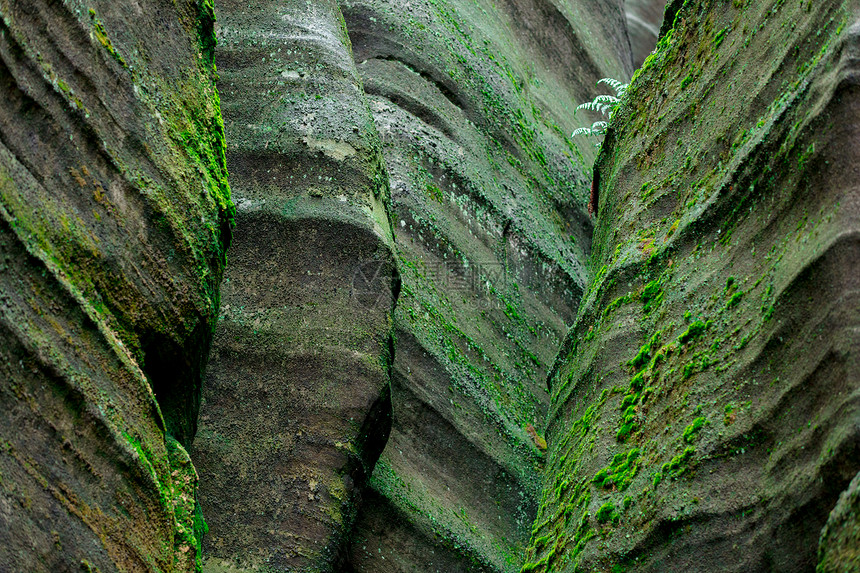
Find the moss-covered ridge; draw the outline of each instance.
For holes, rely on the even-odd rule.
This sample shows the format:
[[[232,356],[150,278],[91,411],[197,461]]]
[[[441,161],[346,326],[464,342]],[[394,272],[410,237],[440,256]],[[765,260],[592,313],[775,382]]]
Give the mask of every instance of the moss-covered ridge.
[[[857,472],[857,435],[850,421],[856,417],[857,281],[858,246],[856,175],[848,166],[856,162],[856,70],[851,55],[856,48],[856,2],[715,2],[690,0],[673,4],[673,25],[636,75],[598,159],[600,205],[591,261],[593,277],[574,326],[553,369],[547,474],[526,571],[694,571],[809,570],[815,565],[818,534],[838,496]]]
[[[398,287],[388,209],[389,189],[379,138],[357,70],[341,11],[334,1],[273,1],[252,4],[229,2],[220,5],[218,64],[232,186],[237,207],[237,226],[222,290],[222,311],[214,342],[201,411],[200,432],[191,452],[201,476],[201,505],[210,528],[204,545],[204,570],[341,571],[362,489],[386,441],[391,420],[390,380],[393,351],[393,309]]]
[[[3,2],[0,41],[0,216],[2,220],[3,308],[3,478],[4,495],[21,501],[13,515],[15,538],[3,539],[1,560],[31,571],[79,568],[98,570],[190,570],[197,566],[200,528],[193,525],[196,477],[181,447],[193,438],[203,367],[215,321],[220,281],[233,218],[226,176],[223,131],[211,60],[204,59],[204,48],[212,43],[212,9],[154,1],[138,8],[106,2],[63,5]]]
[[[362,509],[352,547],[352,565],[357,572],[415,571],[518,571],[536,506],[543,460],[542,424],[548,401],[544,377],[574,315],[586,281],[584,262],[589,250],[591,223],[584,211],[594,149],[592,142],[568,137],[580,123],[572,114],[577,102],[593,96],[596,81],[604,76],[629,77],[631,70],[620,2],[495,2],[424,0],[408,4],[385,0],[341,1],[356,60],[380,137],[391,186],[397,261],[403,284],[395,313],[397,346],[392,389],[393,423],[390,439],[371,480],[376,505]]]
[[[55,24],[46,13],[20,14],[14,8],[5,13],[7,64],[16,77],[18,91],[8,98],[7,111],[14,115],[8,131],[24,130],[33,140],[8,139],[7,175],[17,182],[4,193],[4,206],[14,229],[31,251],[53,261],[100,311],[145,369],[154,375],[166,360],[187,362],[180,377],[199,378],[188,387],[192,394],[172,396],[175,388],[168,382],[152,381],[165,395],[165,411],[176,435],[188,443],[193,433],[202,357],[212,330],[232,218],[224,157],[225,147],[218,98],[212,81],[214,69],[202,61],[201,46],[211,39],[197,38],[197,24],[212,14],[198,13],[196,8],[174,13],[181,30],[170,43],[148,45],[136,35],[146,30],[145,23],[132,23],[133,15],[123,8],[95,6],[85,13],[64,13]],[[188,54],[187,73],[170,60],[178,52]],[[81,57],[71,58],[59,48],[47,47],[73,45]],[[140,254],[140,242],[156,244],[154,249]],[[197,357],[188,357],[185,347],[198,346]],[[18,179],[22,169],[30,172],[35,180]],[[147,292],[145,303],[128,292]],[[58,39],[53,42],[45,36],[53,26]],[[62,192],[43,192],[48,187]]]

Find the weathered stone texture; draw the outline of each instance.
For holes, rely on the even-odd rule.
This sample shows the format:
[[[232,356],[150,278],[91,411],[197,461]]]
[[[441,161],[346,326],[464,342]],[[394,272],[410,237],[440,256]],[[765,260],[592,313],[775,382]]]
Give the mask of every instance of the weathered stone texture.
[[[626,0],[624,6],[626,17],[627,29],[631,46],[634,67],[639,68],[647,57],[655,47],[661,27],[667,0]]]
[[[817,573],[854,573],[860,570],[860,473],[852,481],[848,489],[840,495],[838,503],[831,513],[822,532],[819,545]]]
[[[212,12],[206,3],[148,1],[140,4],[0,1],[0,569],[12,571],[183,571],[195,569],[201,524],[195,509],[196,476],[185,449],[194,435],[202,373],[218,305],[218,291],[232,219],[224,162],[223,133],[212,73]]]
[[[371,479],[373,504],[363,505],[352,543],[351,560],[355,572],[417,571],[518,571],[537,503],[543,462],[540,431],[548,402],[544,377],[574,315],[585,281],[583,263],[590,247],[591,222],[585,212],[594,148],[589,140],[570,141],[569,134],[585,120],[572,117],[576,104],[593,96],[597,79],[608,76],[626,78],[632,73],[621,2],[570,2],[524,1],[495,3],[428,0],[411,2],[341,1],[356,60],[380,136],[392,191],[392,213],[402,288],[395,315],[396,348],[392,388],[393,422],[391,437]]]
[[[386,440],[390,423],[389,381],[392,351],[392,312],[397,286],[387,209],[388,186],[377,134],[354,63],[339,7],[332,2],[225,2],[219,3],[218,66],[229,145],[228,154],[237,212],[237,228],[222,292],[221,315],[207,377],[199,433],[192,454],[201,474],[201,504],[210,527],[204,546],[205,571],[235,570],[342,571],[342,554],[363,486]]]
[[[860,336],[860,201],[858,197],[858,42],[860,5],[855,1],[798,2],[688,1],[679,6],[673,26],[636,76],[599,157],[599,216],[593,243],[591,284],[551,377],[553,402],[547,435],[551,452],[527,571],[811,571],[816,567],[819,533],[840,495],[860,468]]]

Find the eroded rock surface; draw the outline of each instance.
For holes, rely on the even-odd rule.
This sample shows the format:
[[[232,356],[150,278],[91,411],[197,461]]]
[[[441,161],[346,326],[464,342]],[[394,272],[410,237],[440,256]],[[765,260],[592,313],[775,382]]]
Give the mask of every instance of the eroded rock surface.
[[[388,187],[375,128],[353,60],[340,9],[332,2],[224,2],[219,3],[219,50],[217,58],[229,146],[228,157],[237,210],[237,228],[222,292],[221,315],[208,371],[198,437],[191,453],[201,473],[201,504],[210,527],[204,546],[205,570],[342,571],[342,549],[349,533],[362,487],[385,442],[390,424],[389,382],[392,350],[392,311],[397,285],[386,204]]]
[[[594,148],[588,139],[572,141],[567,136],[590,118],[573,118],[575,105],[594,96],[599,77],[630,77],[630,57],[621,2],[482,2],[440,1],[396,2],[365,0],[340,2],[379,135],[392,190],[392,209],[402,287],[395,315],[396,347],[392,387],[393,425],[390,439],[376,468],[356,526],[350,556],[354,572],[519,571],[537,504],[543,462],[542,423],[548,403],[544,378],[573,317],[586,280],[583,264],[590,247],[591,222],[585,212]]]
[[[594,277],[553,373],[547,475],[527,571],[813,571],[819,534],[836,502],[858,471],[860,440],[860,336],[860,200],[858,196],[858,42],[860,5],[855,1],[797,2],[687,1],[680,7],[671,29],[633,82],[599,160],[600,201],[591,262]]]
[[[195,510],[196,475],[185,450],[194,435],[203,367],[216,317],[218,290],[232,218],[224,161],[223,132],[212,76],[213,15],[207,3],[152,1],[130,4],[95,0],[86,4],[0,1],[0,420],[0,569],[11,571],[191,571],[196,565],[201,524]]]
[[[624,4],[628,34],[631,46],[634,67],[639,68],[647,57],[655,47],[661,27],[667,0],[626,0]]]

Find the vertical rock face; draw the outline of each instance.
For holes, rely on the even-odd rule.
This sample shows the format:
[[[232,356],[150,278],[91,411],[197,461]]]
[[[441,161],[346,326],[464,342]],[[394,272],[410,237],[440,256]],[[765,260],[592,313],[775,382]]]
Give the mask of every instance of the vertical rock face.
[[[371,0],[341,2],[357,65],[380,136],[392,191],[392,207],[402,288],[395,316],[397,342],[392,386],[393,426],[390,440],[375,470],[354,533],[350,558],[354,572],[417,571],[519,571],[537,503],[543,459],[541,431],[548,400],[545,375],[572,319],[585,282],[583,262],[589,250],[591,225],[585,212],[593,148],[589,140],[571,141],[567,136],[581,124],[572,117],[577,103],[591,97],[600,77],[629,78],[631,67],[620,2],[489,2],[423,1],[406,3]]]
[[[860,202],[858,198],[858,42],[860,5],[855,1],[797,2],[722,2],[686,1],[673,19],[674,24],[634,80],[598,161],[600,203],[591,264],[595,275],[553,373],[548,468],[527,571],[813,571],[819,534],[838,498],[860,468],[858,335],[860,323]],[[846,506],[857,496],[851,489],[821,543],[824,557],[838,553]]]
[[[203,366],[215,321],[218,292],[232,217],[224,163],[223,134],[217,98],[212,81],[213,14],[207,3],[149,1],[132,5],[103,1],[86,3],[0,0],[0,342],[0,567],[12,571],[176,571],[194,569],[200,532],[194,509],[196,475],[184,450],[194,435]]]
[[[626,0],[624,4],[627,27],[632,53],[634,67],[639,68],[656,45],[662,22],[667,0]]]
[[[201,504],[210,527],[205,543],[205,570],[219,570],[342,571],[342,548],[353,519],[360,489],[383,447],[390,425],[391,313],[397,289],[391,234],[386,207],[388,187],[376,131],[355,66],[340,10],[334,2],[225,2],[219,3],[218,64],[229,144],[228,155],[237,208],[237,228],[222,292],[222,310],[207,376],[199,433],[192,454],[201,474]]]

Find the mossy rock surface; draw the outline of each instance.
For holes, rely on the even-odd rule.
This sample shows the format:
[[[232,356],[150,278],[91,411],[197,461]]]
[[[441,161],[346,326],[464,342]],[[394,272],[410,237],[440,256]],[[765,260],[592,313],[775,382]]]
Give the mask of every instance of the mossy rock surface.
[[[817,573],[852,573],[860,570],[860,473],[852,481],[848,489],[842,493],[836,506],[830,514],[825,527],[822,531],[819,546]]]
[[[674,16],[654,53],[637,73],[598,159],[599,207],[590,265],[592,280],[551,375],[552,401],[547,433],[549,452],[542,499],[526,571],[782,571],[812,571],[816,566],[819,534],[838,498],[860,468],[858,420],[858,354],[860,238],[857,165],[858,87],[857,82],[858,2],[761,2],[689,0],[671,5]],[[618,519],[598,521],[596,515],[608,502],[618,509]]]
[[[213,14],[208,3],[146,1],[132,5],[104,1],[64,2],[0,2],[0,341],[0,502],[4,524],[0,531],[0,564],[14,571],[189,571],[197,567],[201,525],[195,517],[196,474],[185,451],[195,432],[203,368],[216,318],[218,293],[233,216],[226,179],[223,132],[211,58]]]
[[[391,187],[393,227],[402,286],[395,314],[396,346],[392,390],[393,424],[391,436],[370,481],[375,503],[360,511],[349,557],[355,572],[417,571],[519,571],[537,505],[543,464],[543,422],[549,401],[544,379],[573,317],[587,280],[584,263],[590,248],[591,222],[585,210],[595,149],[591,140],[569,138],[575,128],[595,118],[573,115],[576,105],[595,96],[597,79],[609,76],[626,80],[632,72],[621,2],[465,2],[457,0],[423,0],[411,3],[353,0],[340,2],[354,54],[381,141]]]
[[[398,285],[387,209],[388,183],[375,127],[355,65],[341,12],[335,2],[300,2],[219,2],[217,55],[237,224],[227,272],[221,289],[222,303],[201,409],[200,430],[191,453],[201,475],[201,506],[210,528],[204,542],[204,571],[342,571],[346,543],[363,487],[386,440],[390,426],[390,372],[392,356],[392,311]]]

